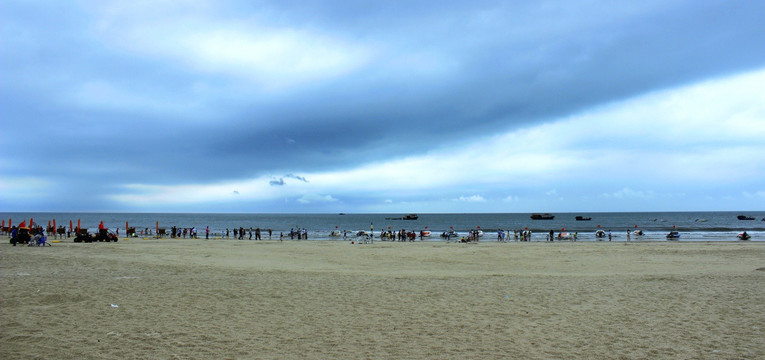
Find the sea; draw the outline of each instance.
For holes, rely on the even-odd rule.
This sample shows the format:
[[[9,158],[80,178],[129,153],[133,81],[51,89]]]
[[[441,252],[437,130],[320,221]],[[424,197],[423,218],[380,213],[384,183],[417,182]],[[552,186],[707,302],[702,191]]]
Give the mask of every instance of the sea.
[[[32,222],[44,227],[55,221],[56,225],[69,227],[70,221],[75,228],[78,223],[92,233],[96,232],[101,222],[112,231],[119,229],[119,234],[124,237],[126,226],[135,227],[140,236],[150,236],[156,234],[156,229],[185,228],[196,228],[200,237],[205,238],[205,229],[209,226],[211,238],[225,238],[227,230],[232,238],[234,228],[261,229],[264,237],[268,238],[268,229],[272,230],[272,239],[278,239],[282,232],[288,240],[290,231],[305,230],[308,234],[308,240],[333,241],[354,239],[360,231],[373,234],[378,240],[381,231],[428,231],[432,234],[423,241],[447,241],[439,235],[453,230],[460,236],[466,236],[472,231],[480,230],[483,234],[481,241],[496,241],[499,229],[505,231],[512,242],[514,231],[531,231],[531,241],[546,241],[548,232],[576,234],[578,241],[603,241],[595,236],[597,229],[612,233],[612,241],[626,241],[628,231],[631,241],[666,241],[666,235],[672,230],[680,233],[679,241],[737,241],[737,235],[745,231],[752,237],[750,241],[765,241],[765,211],[743,211],[738,212],[612,212],[590,213],[555,213],[553,220],[532,220],[529,213],[421,213],[416,220],[403,220],[404,214],[365,214],[349,213],[345,214],[201,213],[148,213],[0,212],[0,218],[6,227],[10,221],[17,226],[21,221]],[[576,215],[592,219],[587,221],[577,221]],[[750,217],[755,220],[738,220],[739,215]],[[634,235],[634,230],[642,230],[643,236]],[[335,236],[333,232],[347,235]]]

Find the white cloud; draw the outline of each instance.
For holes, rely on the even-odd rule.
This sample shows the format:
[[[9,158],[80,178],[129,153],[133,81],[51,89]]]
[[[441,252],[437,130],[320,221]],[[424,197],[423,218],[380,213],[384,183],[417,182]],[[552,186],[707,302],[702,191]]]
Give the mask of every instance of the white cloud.
[[[461,196],[455,200],[465,202],[486,202],[485,198],[479,195],[473,195],[469,196]]]
[[[297,201],[302,204],[317,203],[323,203],[334,202],[339,201],[330,195],[308,194],[301,196]]]

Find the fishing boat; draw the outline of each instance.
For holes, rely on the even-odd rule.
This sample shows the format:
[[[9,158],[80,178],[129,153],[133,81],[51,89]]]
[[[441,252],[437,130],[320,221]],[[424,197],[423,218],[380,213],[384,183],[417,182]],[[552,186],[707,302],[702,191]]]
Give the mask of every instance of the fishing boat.
[[[738,215],[737,218],[739,220],[755,220],[755,218],[750,216],[742,215]]]
[[[545,214],[532,214],[530,218],[533,220],[553,220],[555,216],[548,213],[543,213]]]
[[[591,219],[591,217],[576,216],[575,219],[577,221],[590,221]]]
[[[416,220],[418,219],[418,215],[416,214],[409,214],[402,217],[392,218],[386,218],[386,220]]]
[[[671,231],[671,232],[667,234],[666,239],[669,240],[679,240],[680,235],[678,231]]]

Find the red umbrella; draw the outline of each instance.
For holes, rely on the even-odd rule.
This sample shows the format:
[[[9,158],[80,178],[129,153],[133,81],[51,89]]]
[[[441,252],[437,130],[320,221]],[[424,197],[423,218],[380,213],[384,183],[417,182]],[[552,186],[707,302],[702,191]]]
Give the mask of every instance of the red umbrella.
[[[33,218],[30,218],[29,224],[29,228],[32,228],[34,223],[33,220]]]
[[[128,229],[129,229],[128,225],[128,221],[126,221],[126,235],[128,233]]]
[[[48,223],[47,227],[48,226],[49,229],[51,226],[51,222],[49,219]]]
[[[53,223],[54,233],[56,232],[56,221],[57,220],[53,219]]]
[[[26,228],[26,221],[22,221],[19,225],[19,228]]]
[[[159,228],[158,221],[156,223],[156,233],[154,234],[158,233]]]
[[[73,231],[73,224],[71,219],[69,223],[70,232]]]
[[[4,228],[5,228],[5,221],[3,218],[1,227]]]
[[[80,231],[81,226],[81,222],[79,218],[78,220],[77,225],[77,233],[81,232]]]

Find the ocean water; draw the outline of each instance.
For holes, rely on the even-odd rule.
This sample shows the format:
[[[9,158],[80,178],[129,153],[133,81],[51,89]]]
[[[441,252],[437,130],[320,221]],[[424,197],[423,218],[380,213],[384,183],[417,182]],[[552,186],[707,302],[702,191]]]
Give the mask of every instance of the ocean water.
[[[66,213],[0,212],[0,217],[7,226],[9,219],[16,225],[33,217],[35,223],[44,226],[55,220],[57,225],[69,226],[70,220],[76,228],[78,219],[82,227],[94,233],[101,221],[111,230],[120,229],[120,235],[124,236],[126,224],[139,230],[149,229],[153,231],[159,222],[159,227],[169,229],[173,226],[184,228],[197,227],[199,237],[204,237],[205,227],[210,227],[211,237],[225,236],[226,230],[240,227],[251,228],[272,229],[276,240],[282,232],[287,236],[291,229],[307,229],[310,240],[339,240],[343,238],[329,237],[332,231],[348,231],[349,238],[353,239],[358,231],[368,231],[372,228],[377,239],[381,230],[432,231],[428,241],[441,241],[440,233],[451,230],[466,236],[469,231],[479,229],[484,232],[483,241],[493,241],[497,239],[497,230],[532,230],[532,241],[545,241],[547,233],[552,229],[556,234],[562,231],[578,234],[579,241],[598,241],[594,234],[596,230],[612,231],[613,241],[626,241],[626,233],[639,229],[643,230],[644,236],[631,235],[631,241],[665,241],[666,234],[673,229],[681,233],[680,241],[735,241],[738,233],[746,230],[752,237],[752,241],[765,241],[765,211],[736,212],[633,212],[595,213],[556,213],[554,220],[532,220],[529,213],[419,214],[418,220],[395,220],[406,214],[239,214],[169,213]],[[575,215],[591,217],[591,221],[575,221]],[[751,216],[756,220],[738,220],[737,215]]]

